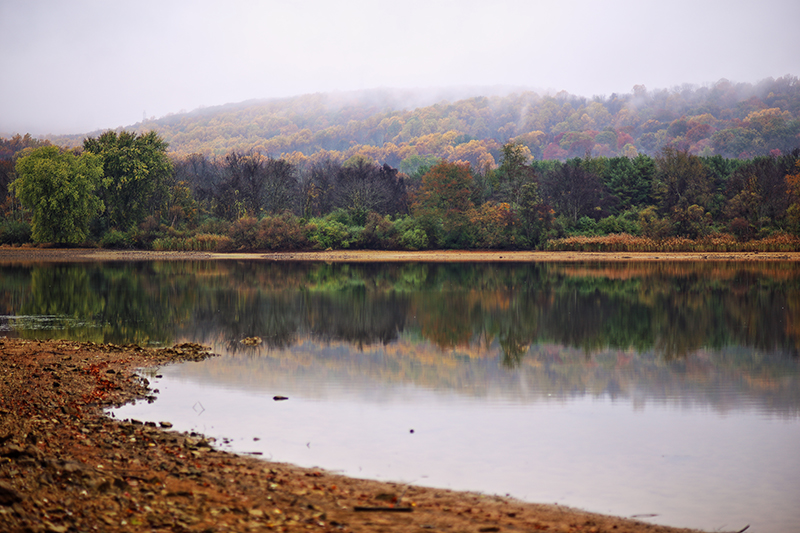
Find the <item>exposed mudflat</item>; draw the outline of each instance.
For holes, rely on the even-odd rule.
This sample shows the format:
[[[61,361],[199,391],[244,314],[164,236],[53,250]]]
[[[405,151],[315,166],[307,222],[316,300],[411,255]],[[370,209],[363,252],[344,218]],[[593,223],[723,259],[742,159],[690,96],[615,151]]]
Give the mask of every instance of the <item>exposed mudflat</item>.
[[[147,349],[65,341],[37,341],[0,338],[0,532],[132,531],[317,531],[398,532],[428,530],[451,532],[515,532],[547,531],[570,532],[665,532],[686,531],[633,520],[594,514],[554,505],[531,504],[500,496],[457,492],[349,478],[321,470],[301,468],[217,450],[202,435],[173,432],[168,421],[158,426],[112,419],[104,415],[103,408],[158,394],[134,372],[139,369],[214,356],[193,343],[166,349]]]

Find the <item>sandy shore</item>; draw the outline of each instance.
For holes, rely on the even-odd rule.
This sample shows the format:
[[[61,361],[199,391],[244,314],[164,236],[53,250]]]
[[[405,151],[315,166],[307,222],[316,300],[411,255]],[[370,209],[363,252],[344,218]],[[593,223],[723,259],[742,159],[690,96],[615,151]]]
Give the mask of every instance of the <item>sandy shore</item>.
[[[355,250],[347,251],[260,253],[165,252],[147,251],[128,251],[93,249],[16,248],[0,246],[0,262],[113,261],[138,261],[157,260],[162,261],[215,260],[342,262],[549,262],[622,261],[800,261],[800,252],[725,252],[672,253],[628,252],[623,253],[609,252],[549,252],[459,251],[449,250],[412,252]]]
[[[632,519],[604,516],[559,506],[524,503],[508,497],[442,490],[348,478],[317,469],[307,469],[219,451],[201,435],[173,432],[167,420],[158,424],[116,420],[103,415],[103,409],[137,399],[152,399],[155,392],[135,373],[136,369],[213,356],[196,344],[157,350],[65,341],[34,341],[0,338],[0,532],[134,531],[252,531],[403,532],[426,530],[453,532],[673,532],[689,530],[657,526]]]

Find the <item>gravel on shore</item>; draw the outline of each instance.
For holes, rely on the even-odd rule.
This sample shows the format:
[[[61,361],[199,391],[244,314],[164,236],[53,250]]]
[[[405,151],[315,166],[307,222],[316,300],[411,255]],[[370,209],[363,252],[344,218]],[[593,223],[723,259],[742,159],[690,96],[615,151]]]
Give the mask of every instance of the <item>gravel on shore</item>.
[[[214,356],[204,347],[191,343],[160,349],[54,340],[24,340],[1,337],[0,348],[0,532],[133,531],[260,531],[401,532],[427,530],[451,532],[669,532],[686,531],[633,520],[582,512],[561,506],[524,503],[507,497],[417,487],[409,485],[348,478],[321,470],[304,468],[221,451],[202,435],[173,431],[169,422],[120,421],[106,416],[103,409],[136,400],[152,401],[157,393],[136,370]]]

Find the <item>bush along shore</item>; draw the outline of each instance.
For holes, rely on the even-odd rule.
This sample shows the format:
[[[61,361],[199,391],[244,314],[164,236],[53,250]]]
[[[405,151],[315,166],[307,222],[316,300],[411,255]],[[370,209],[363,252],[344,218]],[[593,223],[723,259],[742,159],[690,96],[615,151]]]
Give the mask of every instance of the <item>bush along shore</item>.
[[[135,400],[153,401],[157,393],[136,369],[213,357],[206,348],[192,343],[161,349],[53,340],[21,340],[2,337],[0,345],[0,527],[4,532],[133,531],[418,531],[422,529],[449,531],[675,532],[686,531],[632,520],[588,513],[555,505],[526,504],[507,497],[457,492],[342,477],[322,470],[268,462],[219,450],[204,435],[172,431],[169,421],[118,420],[104,415],[104,409]]]

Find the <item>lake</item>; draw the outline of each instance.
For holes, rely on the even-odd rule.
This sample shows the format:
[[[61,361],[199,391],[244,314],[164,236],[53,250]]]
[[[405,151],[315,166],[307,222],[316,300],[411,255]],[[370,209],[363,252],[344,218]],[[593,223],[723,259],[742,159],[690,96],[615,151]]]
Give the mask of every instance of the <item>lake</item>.
[[[159,391],[157,401],[126,406],[113,412],[115,417],[172,422],[176,429],[199,431],[216,438],[221,448],[356,476],[512,496],[529,501],[560,504],[669,525],[714,530],[790,531],[800,527],[800,267],[792,262],[696,262],[492,264],[351,264],[196,261],[21,265],[0,265],[0,334],[32,338],[46,337],[159,346],[188,341],[207,344],[220,358],[143,371]],[[251,346],[240,341],[257,336],[261,342]]]

